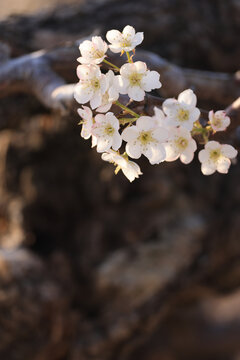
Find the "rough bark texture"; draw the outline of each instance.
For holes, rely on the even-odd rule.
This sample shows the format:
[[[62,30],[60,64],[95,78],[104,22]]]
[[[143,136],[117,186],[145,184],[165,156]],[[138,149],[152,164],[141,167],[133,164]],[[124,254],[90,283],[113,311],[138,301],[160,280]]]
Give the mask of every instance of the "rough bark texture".
[[[233,165],[228,175],[202,176],[197,158],[189,167],[178,162],[151,166],[144,160],[140,163],[145,176],[130,185],[121,174],[114,176],[112,165],[101,162],[99,154],[79,137],[78,119],[74,111],[62,117],[46,108],[25,89],[28,94],[13,94],[0,99],[0,352],[0,359],[17,360],[238,360],[240,356],[240,207],[240,164]],[[9,48],[13,57],[54,46],[65,46],[65,40],[75,40],[96,32],[103,33],[110,28],[121,28],[129,22],[145,32],[145,49],[153,51],[179,66],[227,73],[234,79],[234,89],[238,90],[236,73],[239,65],[239,28],[240,8],[239,1],[179,1],[128,1],[95,2],[61,8],[51,12],[29,17],[13,17],[0,23],[0,38],[8,47],[2,46],[2,70],[6,64]],[[64,67],[59,64],[54,68],[66,82],[74,82],[74,66],[67,56]],[[203,95],[200,107],[210,108],[216,106]],[[229,105],[220,99],[217,105],[220,109]],[[238,128],[234,138],[235,145],[239,145]],[[66,71],[67,60],[72,71]]]

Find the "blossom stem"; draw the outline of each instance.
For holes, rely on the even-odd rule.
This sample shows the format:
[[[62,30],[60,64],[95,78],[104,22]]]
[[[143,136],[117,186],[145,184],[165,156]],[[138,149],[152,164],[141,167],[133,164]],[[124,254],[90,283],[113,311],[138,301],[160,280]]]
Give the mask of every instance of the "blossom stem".
[[[135,117],[133,118],[120,118],[119,120],[120,124],[124,125],[130,123],[134,122],[139,118]]]
[[[107,60],[105,59],[103,59],[103,63],[104,62],[118,71],[120,71],[120,68],[115,65]]]
[[[117,105],[128,113],[132,115],[133,117],[138,118],[141,116],[139,115],[135,112],[130,109],[126,106],[122,104],[117,100],[116,102],[115,100],[115,104]]]
[[[126,53],[128,60],[129,63],[133,63],[133,62],[128,51]]]

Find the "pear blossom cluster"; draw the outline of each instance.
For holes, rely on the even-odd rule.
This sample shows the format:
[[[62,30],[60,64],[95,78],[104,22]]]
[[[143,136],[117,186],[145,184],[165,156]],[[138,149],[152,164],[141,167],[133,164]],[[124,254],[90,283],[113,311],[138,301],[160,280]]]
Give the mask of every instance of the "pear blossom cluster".
[[[143,32],[136,32],[134,28],[128,25],[121,32],[117,30],[109,30],[106,35],[107,43],[99,36],[95,36],[90,40],[86,40],[81,43],[79,49],[81,55],[78,59],[77,75],[79,80],[75,87],[74,97],[81,106],[78,111],[81,127],[81,136],[85,139],[91,139],[92,145],[101,156],[102,160],[115,164],[115,174],[121,170],[131,183],[142,174],[140,167],[134,160],[138,159],[143,155],[152,165],[179,160],[184,164],[188,164],[192,161],[197,150],[196,138],[204,147],[198,154],[198,158],[201,164],[201,170],[204,175],[210,175],[217,171],[224,174],[228,172],[231,162],[237,155],[237,151],[230,145],[220,143],[216,141],[209,141],[209,137],[217,132],[226,130],[230,123],[230,119],[223,110],[210,111],[207,125],[201,126],[201,113],[197,105],[197,97],[191,89],[187,89],[180,93],[177,99],[173,98],[166,99],[162,104],[162,108],[155,107],[153,117],[143,113],[137,113],[120,101],[123,95],[127,96],[130,102],[138,102],[143,101],[147,92],[161,88],[160,74],[147,68],[146,62],[138,61],[134,62],[135,48],[142,43],[144,37]],[[108,60],[108,52],[119,53],[121,57],[125,55],[126,63],[119,67]]]

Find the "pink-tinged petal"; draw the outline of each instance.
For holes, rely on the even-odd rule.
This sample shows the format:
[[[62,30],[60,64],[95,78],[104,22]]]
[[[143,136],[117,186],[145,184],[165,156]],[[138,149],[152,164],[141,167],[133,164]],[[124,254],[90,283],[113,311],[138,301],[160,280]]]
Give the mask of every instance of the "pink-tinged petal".
[[[144,77],[142,78],[141,85],[145,91],[151,91],[152,89],[156,89],[161,87],[162,85],[160,81],[159,82],[160,77],[159,73],[155,71],[148,71]]]
[[[98,114],[95,116],[95,120],[96,124],[100,124],[105,122],[105,115],[103,114]]]
[[[187,164],[188,164],[192,161],[194,156],[194,152],[193,152],[189,149],[185,150],[180,156],[180,159],[182,163]]]
[[[211,175],[216,171],[216,167],[214,166],[210,166],[209,164],[205,163],[204,162],[201,166],[201,170],[204,175]]]
[[[112,147],[114,150],[118,150],[121,146],[122,144],[122,139],[119,133],[117,131],[113,136]]]
[[[134,87],[129,87],[128,90],[128,94],[130,98],[136,101],[140,101],[144,100],[145,93],[141,88],[137,86],[132,86]]]
[[[186,104],[191,108],[195,107],[197,103],[197,99],[196,96],[191,89],[188,89],[179,94],[178,99],[179,102],[182,103]]]
[[[124,38],[130,41],[133,40],[133,39],[135,35],[135,30],[132,26],[128,25],[126,26],[125,26],[122,33]]]
[[[135,126],[130,126],[132,127],[125,128],[122,133],[121,135],[123,140],[127,142],[131,142],[137,139],[138,135],[137,127]]]
[[[120,31],[116,30],[111,30],[107,32],[106,36],[107,40],[111,43],[118,43],[122,42],[122,33],[121,35]]]
[[[86,106],[82,106],[82,108],[77,109],[78,113],[83,119],[90,120],[92,119],[92,112],[90,108]]]
[[[229,168],[231,164],[231,162],[228,158],[222,157],[218,159],[217,164],[217,171],[220,173],[224,174],[228,173]]]
[[[137,32],[133,40],[133,43],[134,47],[135,47],[140,44],[141,44],[144,38],[144,36],[143,32]]]
[[[134,142],[131,142],[127,143],[126,147],[126,151],[129,156],[136,159],[140,158],[141,154],[141,148],[137,142],[136,143]]]
[[[236,149],[230,145],[226,144],[225,144],[221,146],[221,153],[228,158],[230,158],[231,159],[236,157],[238,153]]]
[[[139,131],[144,130],[148,131],[149,130],[153,128],[154,126],[154,122],[151,117],[147,116],[141,116],[141,117],[137,119],[136,124],[136,126]]]

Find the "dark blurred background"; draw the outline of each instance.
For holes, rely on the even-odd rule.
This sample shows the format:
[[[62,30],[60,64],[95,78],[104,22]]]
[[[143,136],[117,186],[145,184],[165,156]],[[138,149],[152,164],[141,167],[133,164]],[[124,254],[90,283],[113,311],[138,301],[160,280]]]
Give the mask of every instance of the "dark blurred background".
[[[140,163],[144,175],[131,184],[120,174],[115,176],[111,165],[102,161],[90,144],[79,136],[78,118],[74,110],[71,115],[62,116],[44,107],[35,97],[28,94],[10,94],[0,99],[0,360],[240,360],[240,167],[238,163],[232,165],[228,175],[215,174],[209,177],[202,176],[197,158],[187,167],[178,161],[152,166],[143,159]],[[106,31],[115,28],[120,29],[129,24],[146,33],[143,48],[151,51],[182,67],[235,74],[240,68],[240,0],[150,0],[52,1],[8,0],[0,4],[0,41],[8,46],[12,57],[21,56],[43,48],[51,49],[93,34],[105,35]],[[199,96],[199,106],[208,110],[225,108],[227,104],[204,101]],[[65,79],[70,82],[77,82],[74,69],[77,63],[66,74]],[[235,138],[234,146],[239,147],[239,140]]]

